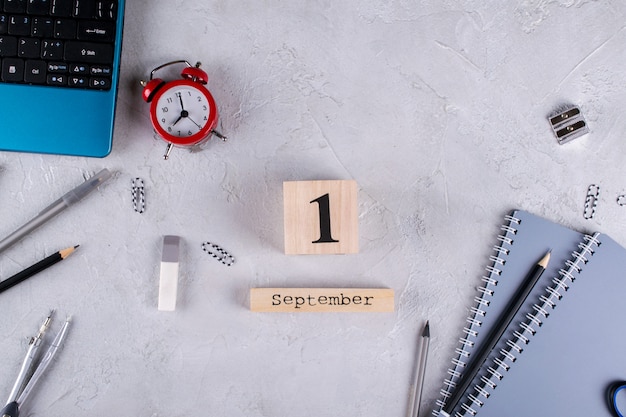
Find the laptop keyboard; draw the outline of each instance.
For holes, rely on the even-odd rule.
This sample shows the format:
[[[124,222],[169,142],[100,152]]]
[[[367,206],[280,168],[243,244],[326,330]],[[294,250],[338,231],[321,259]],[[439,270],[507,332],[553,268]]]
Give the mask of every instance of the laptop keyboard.
[[[117,13],[117,0],[0,0],[0,82],[55,86],[69,88],[79,88],[103,90],[111,90]]]

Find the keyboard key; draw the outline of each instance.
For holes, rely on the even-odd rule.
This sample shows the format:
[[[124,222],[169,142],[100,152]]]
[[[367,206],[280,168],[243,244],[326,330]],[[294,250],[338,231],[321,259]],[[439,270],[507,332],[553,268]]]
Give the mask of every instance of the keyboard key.
[[[110,66],[95,65],[90,67],[90,74],[94,76],[105,77],[110,77],[112,74],[112,70]]]
[[[0,36],[0,57],[13,57],[17,55],[17,38],[9,36]]]
[[[26,36],[30,35],[31,29],[31,18],[28,16],[10,16],[8,24],[8,33],[12,35],[21,36]]]
[[[73,16],[78,18],[87,19],[96,18],[97,6],[95,1],[81,0],[74,0]]]
[[[71,74],[81,75],[85,75],[89,73],[89,69],[88,66],[81,64],[70,64],[69,69]]]
[[[48,73],[67,73],[69,70],[69,66],[67,63],[57,62],[49,62],[47,66],[47,69]]]
[[[90,78],[89,82],[89,86],[92,88],[99,89],[109,89],[111,86],[111,79],[105,78]]]
[[[39,38],[52,38],[54,35],[54,20],[49,17],[33,17],[32,21],[31,32],[31,36]]]
[[[24,61],[20,59],[11,58],[7,58],[2,60],[2,68],[1,77],[2,81],[9,82],[19,82],[23,81],[24,65]]]
[[[74,0],[74,9],[73,16],[82,19],[92,19],[97,17],[98,7],[97,2],[93,1],[94,0],[89,1],[85,0]]]
[[[40,40],[35,38],[20,38],[18,41],[18,56],[22,58],[39,58],[40,54]]]
[[[110,64],[113,60],[113,47],[109,44],[102,44],[74,41],[69,41],[66,43],[65,50],[64,59],[69,62],[82,62],[92,64]]]
[[[116,19],[117,15],[117,1],[113,0],[108,0],[104,1],[97,1],[97,12],[96,14],[98,18],[103,19],[107,19],[112,20]]]
[[[51,4],[50,13],[53,16],[64,17],[68,17],[72,15],[73,4],[73,0],[51,0]]]
[[[4,0],[4,11],[8,13],[25,13],[26,11],[27,0]]]
[[[114,40],[115,36],[115,26],[113,22],[105,21],[80,21],[78,24],[77,40],[104,42],[110,42]]]
[[[76,34],[77,23],[75,20],[67,19],[55,19],[54,24],[54,37],[60,39],[76,39]]]
[[[64,46],[64,42],[57,40],[43,40],[41,44],[41,53],[40,55],[42,59],[51,60],[60,60],[63,58]]]
[[[46,75],[46,64],[44,61],[34,60],[27,60],[25,64],[24,77],[24,81],[28,83],[37,84],[44,84],[47,78]]]
[[[63,86],[67,85],[67,76],[62,74],[50,74],[48,75],[47,76],[46,83],[49,85],[59,86]]]
[[[30,15],[48,15],[50,11],[51,4],[51,0],[28,0],[27,9],[27,13]]]
[[[8,16],[3,14],[0,14],[0,34],[6,34],[8,30]]]
[[[75,76],[69,76],[68,79],[68,85],[71,87],[88,87],[88,81],[87,77]]]

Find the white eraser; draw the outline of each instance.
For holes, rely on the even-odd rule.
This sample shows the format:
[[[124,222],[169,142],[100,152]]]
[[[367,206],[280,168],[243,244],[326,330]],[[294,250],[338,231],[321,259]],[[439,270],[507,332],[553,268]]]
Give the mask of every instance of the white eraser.
[[[172,236],[168,235],[163,237],[163,243],[162,258],[160,266],[160,278],[159,289],[158,310],[163,311],[174,311],[176,306],[179,263],[178,261],[179,255],[179,248],[180,238],[177,236]]]

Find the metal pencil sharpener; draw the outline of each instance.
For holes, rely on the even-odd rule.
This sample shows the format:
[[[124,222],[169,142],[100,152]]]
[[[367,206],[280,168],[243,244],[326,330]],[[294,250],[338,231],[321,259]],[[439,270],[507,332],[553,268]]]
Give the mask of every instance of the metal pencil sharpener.
[[[569,106],[564,110],[559,112],[549,117],[550,124],[559,144],[563,144],[588,133],[589,131],[586,121],[585,121],[579,108],[575,106]]]

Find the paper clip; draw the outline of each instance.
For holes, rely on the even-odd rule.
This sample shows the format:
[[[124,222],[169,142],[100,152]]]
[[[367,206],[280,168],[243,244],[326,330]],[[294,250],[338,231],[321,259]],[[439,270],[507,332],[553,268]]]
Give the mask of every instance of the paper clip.
[[[214,244],[210,242],[203,242],[202,245],[202,249],[207,253],[222,263],[227,266],[231,266],[235,261],[234,257],[229,253],[218,245]]]
[[[598,199],[599,195],[600,187],[594,184],[590,184],[588,188],[586,197],[585,202],[583,216],[586,219],[590,219],[594,217]]]
[[[144,183],[141,178],[135,178],[131,180],[131,192],[133,207],[136,213],[143,213],[145,210],[145,198]]]
[[[587,124],[585,121],[579,108],[575,106],[568,106],[565,110],[549,117],[549,119],[551,126],[559,144],[563,144],[588,133],[589,131]]]

